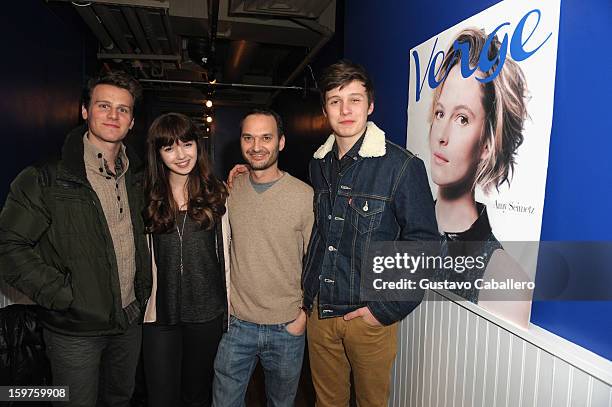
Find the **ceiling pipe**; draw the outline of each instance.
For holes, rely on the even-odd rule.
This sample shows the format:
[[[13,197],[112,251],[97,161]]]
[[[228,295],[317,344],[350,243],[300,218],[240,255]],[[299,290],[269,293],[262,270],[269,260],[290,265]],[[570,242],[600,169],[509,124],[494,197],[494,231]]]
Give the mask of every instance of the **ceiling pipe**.
[[[286,80],[284,81],[283,86],[287,86],[292,83],[295,79],[304,69],[314,57],[333,36],[334,32],[323,26],[313,21],[302,19],[293,19],[291,20],[320,34],[321,36],[318,42],[309,52],[304,59]],[[269,98],[266,105],[270,106],[281,90],[276,90]]]
[[[219,8],[219,0],[208,0],[208,9],[209,37],[208,58],[208,62],[213,78],[215,75],[216,53],[216,43],[218,26]]]
[[[162,16],[163,23],[165,28],[171,53],[174,54],[179,54],[179,48],[177,43],[177,39],[172,28],[169,16],[166,12]]]
[[[151,47],[154,54],[161,54],[161,47],[157,38],[151,21],[146,10],[141,8],[137,8],[136,12],[141,23],[142,27]]]
[[[124,6],[122,6],[121,10],[125,17],[129,27],[133,34],[135,38],[140,49],[140,52],[144,54],[152,54],[151,49],[146,39],[135,12],[133,8]]]
[[[155,9],[161,9],[168,10],[170,7],[170,2],[173,0],[76,0],[53,0],[56,1],[60,1],[73,3],[75,5],[79,6],[84,7],[88,6],[93,3],[104,4],[115,6],[120,6],[122,5],[134,7],[139,7]]]
[[[197,81],[178,80],[156,79],[140,79],[139,82],[146,83],[174,84],[183,85],[187,85],[206,86],[215,87],[238,88],[260,90],[279,90],[312,91],[316,93],[317,89],[311,88],[307,88],[296,86],[261,85],[250,84],[228,83],[215,82]]]
[[[121,51],[123,53],[134,53],[131,47],[125,38],[121,30],[112,16],[107,6],[97,5],[93,6],[95,12],[100,18],[107,29],[110,35]]]
[[[92,31],[94,35],[100,43],[103,48],[107,50],[114,50],[114,45],[113,41],[105,29],[101,22],[97,17],[90,6],[85,7],[79,6],[74,6],[77,12],[89,27]]]
[[[180,60],[180,56],[176,55],[169,55],[147,54],[123,54],[101,53],[97,54],[98,59],[114,59],[137,60],[164,61],[169,62],[177,62]]]

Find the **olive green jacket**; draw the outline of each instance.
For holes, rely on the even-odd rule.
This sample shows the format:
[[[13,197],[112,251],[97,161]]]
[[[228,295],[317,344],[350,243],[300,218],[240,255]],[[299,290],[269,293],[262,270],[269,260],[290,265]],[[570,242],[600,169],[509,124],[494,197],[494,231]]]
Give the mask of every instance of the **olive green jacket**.
[[[18,175],[11,185],[10,191],[0,217],[0,275],[6,282],[20,291],[39,305],[39,318],[45,327],[60,333],[79,336],[94,336],[122,333],[128,326],[127,318],[122,309],[120,286],[113,243],[100,201],[87,179],[84,161],[83,135],[87,128],[79,127],[69,134],[63,147],[61,160],[27,168]],[[137,299],[143,308],[150,294],[151,282],[150,261],[141,213],[144,203],[141,162],[127,149],[130,165],[126,175],[126,184],[134,234],[136,254],[136,272],[134,284]]]

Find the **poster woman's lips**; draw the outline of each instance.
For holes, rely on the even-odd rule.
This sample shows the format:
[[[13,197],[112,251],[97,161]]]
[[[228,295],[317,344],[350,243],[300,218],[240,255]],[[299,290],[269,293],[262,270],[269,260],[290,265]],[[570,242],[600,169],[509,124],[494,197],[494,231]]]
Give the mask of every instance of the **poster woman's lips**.
[[[448,163],[449,161],[445,156],[440,153],[433,153],[433,155],[435,159],[436,162],[440,164],[444,163]]]

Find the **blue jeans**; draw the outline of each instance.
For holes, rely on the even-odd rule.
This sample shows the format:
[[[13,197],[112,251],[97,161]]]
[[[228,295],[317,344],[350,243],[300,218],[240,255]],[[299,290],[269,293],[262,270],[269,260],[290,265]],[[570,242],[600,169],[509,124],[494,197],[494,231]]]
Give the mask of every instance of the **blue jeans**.
[[[304,352],[305,335],[295,336],[286,331],[287,323],[268,325],[259,324],[243,321],[231,315],[229,329],[222,337],[218,350],[215,362],[215,375],[213,385],[213,407],[240,407],[245,406],[245,395],[248,384],[258,359],[260,360],[264,371],[267,402],[268,407],[289,407],[294,405],[294,401],[299,381]]]

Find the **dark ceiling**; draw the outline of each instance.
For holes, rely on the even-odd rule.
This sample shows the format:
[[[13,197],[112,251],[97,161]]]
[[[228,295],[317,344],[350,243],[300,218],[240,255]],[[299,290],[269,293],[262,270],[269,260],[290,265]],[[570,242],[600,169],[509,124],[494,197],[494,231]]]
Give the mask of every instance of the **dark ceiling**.
[[[144,86],[170,102],[183,103],[202,103],[213,94],[217,105],[250,106],[271,104],[278,91],[287,87],[300,91],[304,88],[313,88],[315,83],[309,63],[335,33],[336,0],[95,0],[89,1],[70,2],[98,40],[98,59],[110,66],[118,66],[130,71],[141,80]]]

